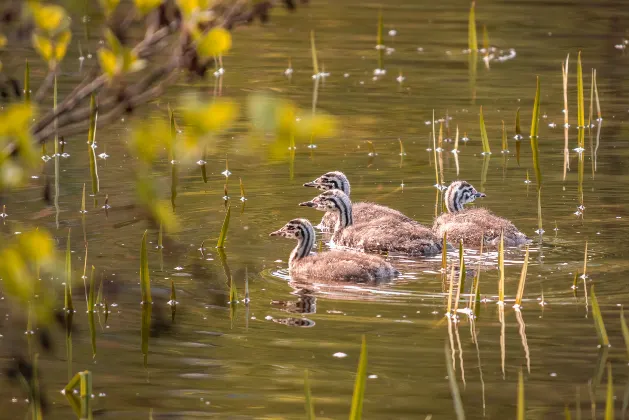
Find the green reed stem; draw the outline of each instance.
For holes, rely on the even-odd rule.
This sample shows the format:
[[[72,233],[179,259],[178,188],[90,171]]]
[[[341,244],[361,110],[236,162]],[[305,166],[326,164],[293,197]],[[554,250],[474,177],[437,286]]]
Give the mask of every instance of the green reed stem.
[[[151,304],[152,302],[152,297],[151,290],[149,269],[148,265],[147,244],[147,231],[145,230],[142,240],[141,246],[140,267],[140,279],[142,295],[142,300],[144,303]]]
[[[504,231],[502,231],[500,236],[499,251],[498,259],[499,269],[499,302],[504,302],[504,282],[505,278],[504,261]]]
[[[525,420],[525,399],[524,386],[523,373],[521,368],[519,371],[518,378],[517,411],[517,420]]]
[[[626,321],[624,314],[624,309],[621,305],[620,320],[622,333],[624,340],[627,352],[628,357],[629,359],[629,328]]]
[[[502,151],[505,152],[508,150],[507,135],[505,124],[504,120],[502,120]]]
[[[361,350],[355,382],[350,415],[350,420],[360,420],[362,417],[362,413],[365,390],[366,386],[367,372],[367,346],[365,337],[363,334],[362,339]]]
[[[305,402],[306,418],[309,420],[315,420],[315,413],[313,400],[311,395],[311,391],[310,387],[308,370],[304,370],[304,384]]]
[[[485,125],[482,105],[480,108],[480,124],[481,136],[483,151],[484,154],[491,154],[488,137]]]
[[[577,65],[577,80],[578,102],[578,128],[580,129],[584,128],[585,124],[584,105],[583,81],[583,77],[581,55],[581,50],[578,54]],[[580,144],[579,147],[583,147]]]
[[[224,220],[219,237],[217,244],[217,248],[224,248],[225,241],[227,236],[227,232],[229,225],[231,210],[231,205],[228,205],[226,213]]]
[[[592,284],[591,289],[592,312],[599,341],[600,347],[609,347],[609,340],[604,323],[598,302],[597,298],[594,291],[594,287]]]
[[[595,68],[594,70],[594,91],[596,103],[597,111],[597,116],[600,122],[601,119],[602,121],[602,116],[601,111],[599,97],[597,86],[597,72]]]
[[[527,274],[529,259],[529,247],[527,244],[526,249],[525,257],[520,276],[515,304],[521,307],[525,283]]]
[[[73,312],[74,308],[72,300],[72,277],[71,254],[71,242],[70,238],[71,230],[69,227],[68,232],[66,249],[65,260],[65,283],[64,306],[67,312]]]
[[[457,382],[455,373],[453,369],[451,361],[452,359],[451,350],[446,342],[444,345],[445,365],[446,364],[448,380],[451,393],[453,399],[453,403],[456,415],[456,420],[465,420],[465,414],[459,390]]]
[[[605,415],[604,420],[615,420],[614,399],[614,392],[613,383],[612,370],[611,363],[607,362],[607,383],[606,402]]]
[[[475,15],[475,1],[472,1],[469,13],[468,22],[468,49],[473,52],[478,50],[477,33]]]
[[[89,127],[87,144],[88,142],[88,151],[90,166],[90,172],[92,184],[92,193],[95,194],[99,192],[99,180],[95,149],[95,141],[98,109],[96,103],[96,99],[93,93],[90,98],[90,106]]]
[[[311,30],[310,35],[311,53],[313,66],[314,74],[317,75],[319,74],[319,68],[318,63],[317,52],[315,42],[315,34],[314,30]]]
[[[464,289],[466,277],[466,269],[463,250],[463,241],[460,241],[459,244],[459,278],[458,283],[459,281],[455,305],[454,312],[457,312],[459,304],[461,294],[464,293]]]
[[[539,77],[538,75],[536,86],[536,93],[534,102],[530,136],[534,167],[536,176],[537,184],[538,189],[541,188],[541,181],[542,183],[541,172],[539,162],[538,130],[539,126],[540,100],[540,84]]]
[[[520,118],[520,109],[519,106],[516,112],[515,124],[515,128],[516,152],[516,159],[519,167],[520,163],[520,151],[521,143],[520,141],[522,137],[521,133]]]

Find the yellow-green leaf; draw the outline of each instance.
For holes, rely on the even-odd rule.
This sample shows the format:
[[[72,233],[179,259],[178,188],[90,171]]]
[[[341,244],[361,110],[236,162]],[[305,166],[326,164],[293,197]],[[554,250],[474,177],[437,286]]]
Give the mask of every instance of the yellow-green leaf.
[[[42,31],[52,34],[64,28],[67,24],[67,18],[66,11],[61,6],[44,4],[31,3],[30,6],[36,27]]]
[[[134,0],[135,5],[138,10],[143,16],[148,14],[162,3],[162,0]]]
[[[201,103],[195,100],[189,100],[183,107],[182,117],[187,125],[194,129],[194,131],[200,135],[221,131],[230,126],[238,114],[238,107],[235,102],[225,99],[221,99],[208,104]]]
[[[71,31],[67,30],[59,35],[56,40],[54,45],[55,49],[54,57],[57,62],[61,61],[65,56],[70,42],[72,37]]]
[[[106,28],[105,33],[105,38],[107,42],[107,43],[114,54],[114,55],[118,56],[122,54],[123,50],[123,46],[122,45],[118,39],[112,31]]]
[[[120,2],[120,0],[100,0],[100,2],[105,14],[105,16],[109,18],[113,13],[117,7]]]
[[[225,54],[230,50],[232,42],[230,33],[226,29],[220,28],[215,28],[203,35],[197,44],[197,51],[199,55],[204,58],[208,58]]]
[[[189,19],[196,13],[200,10],[202,5],[200,0],[176,0],[176,3],[180,10],[185,20]]]
[[[116,55],[111,51],[104,48],[98,49],[98,57],[101,68],[107,75],[111,79],[118,73],[119,69],[118,61]]]
[[[32,37],[33,46],[38,53],[46,62],[50,62],[53,57],[53,46],[51,40],[46,37],[39,34],[35,32]]]

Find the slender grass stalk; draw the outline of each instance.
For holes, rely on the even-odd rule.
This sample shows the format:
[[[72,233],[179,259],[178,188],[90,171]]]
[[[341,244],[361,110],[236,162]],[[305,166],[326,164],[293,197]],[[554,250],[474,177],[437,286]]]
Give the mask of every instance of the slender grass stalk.
[[[94,277],[95,267],[93,266],[91,267],[90,284],[90,288],[88,298],[88,312],[94,312],[95,310],[95,282]]]
[[[170,298],[169,302],[171,306],[171,321],[174,322],[176,313],[177,301],[175,285],[174,284],[174,280],[171,279],[171,285]]]
[[[473,280],[473,284],[472,291],[473,295],[469,298],[474,300],[473,303],[474,316],[477,317],[480,312],[480,296],[479,287],[481,275],[481,267],[483,251],[483,243],[481,240],[481,243],[479,255],[479,259],[477,268],[477,272]],[[470,307],[472,307],[472,302],[470,302]]]
[[[569,123],[568,104],[568,80],[569,56],[570,56],[568,52],[565,62],[565,66],[562,61],[562,76],[563,84],[564,114],[564,126],[567,127]]]
[[[594,69],[594,92],[597,110],[597,118],[599,122],[602,121],[602,117],[600,105],[599,96],[597,86],[597,71],[598,70]]]
[[[150,282],[150,277],[148,264],[147,245],[147,231],[145,231],[142,240],[141,246],[140,267],[140,279],[142,294],[142,303],[152,304],[152,298]]]
[[[217,245],[217,248],[224,248],[225,241],[227,236],[227,232],[229,225],[231,210],[231,205],[228,205],[224,221],[222,226]]]
[[[541,186],[537,191],[537,198],[538,198],[537,202],[538,218],[538,232],[541,236],[542,235],[544,231],[543,229],[542,218],[541,197]]]
[[[439,175],[437,161],[437,154],[435,126],[435,112],[433,108],[432,117],[432,131],[433,147],[433,151],[435,166],[435,170],[436,182],[435,186],[438,187],[442,184],[440,184]]]
[[[176,207],[177,189],[179,176],[178,171],[178,166],[176,152],[177,131],[175,117],[173,111],[168,104],[169,121],[170,131],[169,156],[170,154],[169,159],[171,163],[171,206],[174,212]]]
[[[504,120],[502,120],[502,152],[504,153],[508,152],[507,135],[505,124]]]
[[[621,305],[620,320],[622,333],[624,340],[627,352],[628,357],[629,359],[629,328],[626,321],[624,314],[624,309]]]
[[[207,145],[204,149],[201,161],[198,163],[201,163],[201,169],[202,179],[204,183],[207,183],[207,171],[206,167],[207,153]]]
[[[454,281],[454,266],[453,264],[451,268],[450,279],[447,309],[446,316],[451,316],[452,312],[453,289]]]
[[[239,178],[240,192],[241,196],[241,200],[244,201],[245,197],[245,194],[244,185],[242,181],[242,178]]]
[[[488,155],[486,154],[491,154],[488,137],[485,125],[482,106],[480,108],[480,123],[481,137],[483,150],[483,154]]]
[[[59,141],[57,133],[55,129],[54,145],[54,162],[55,184],[55,193],[54,197],[55,213],[56,213],[55,218],[56,228],[59,229],[59,215],[60,211],[59,202],[59,193],[60,171],[60,164],[59,160],[60,156],[59,147]],[[53,82],[53,111],[56,111],[57,107],[58,92],[57,79],[56,73]],[[54,123],[55,128],[57,127],[57,119]]]
[[[74,308],[72,298],[72,277],[71,254],[71,242],[70,238],[71,230],[69,227],[68,232],[66,249],[65,262],[65,284],[64,305],[66,312],[73,312]]]
[[[400,147],[400,156],[405,156],[406,154],[403,143],[401,139],[398,139]]]
[[[315,42],[315,34],[314,30],[311,30],[310,35],[311,52],[313,67],[314,73],[318,78],[319,72],[319,68],[318,63],[317,52]]]
[[[32,387],[31,391],[32,395],[31,401],[32,400],[33,407],[32,416],[33,420],[43,420],[43,415],[41,405],[41,390],[39,384],[39,354],[37,353],[33,356],[32,371],[33,372],[32,379]]]
[[[572,287],[574,296],[576,297],[578,287],[577,287],[579,275],[578,269],[575,273],[573,280],[573,284]]]
[[[526,249],[525,257],[521,272],[515,304],[519,308],[522,304],[522,300],[524,289],[527,274],[529,258],[529,248],[527,244]]]
[[[477,34],[475,14],[475,1],[472,1],[469,13],[468,22],[468,48],[470,52],[474,52],[478,50]]]
[[[458,287],[455,304],[454,312],[457,312],[459,304],[461,293],[464,293],[464,289],[466,277],[466,269],[463,251],[463,241],[460,241],[459,246],[459,276]]]
[[[594,291],[594,287],[592,284],[591,289],[592,312],[599,341],[600,347],[609,347],[609,340],[604,323],[598,302],[597,298]]]
[[[376,48],[378,52],[378,69],[383,70],[385,65],[383,63],[384,59],[384,50],[385,48],[383,40],[383,18],[382,9],[380,9],[378,14],[377,33],[377,43]]]
[[[499,268],[499,304],[500,302],[504,303],[504,282],[505,278],[504,261],[504,231],[501,231],[498,260]]]
[[[360,420],[362,417],[363,402],[366,385],[367,373],[367,346],[365,337],[363,334],[362,341],[361,350],[355,382],[350,415],[350,420]]]
[[[578,128],[581,129],[585,126],[584,103],[583,82],[583,78],[581,56],[581,51],[579,51],[577,61],[577,81],[578,103],[578,109],[577,107],[578,114]],[[583,147],[580,144],[579,147]]]
[[[442,258],[441,269],[443,273],[446,273],[447,263],[447,232],[444,232],[443,238],[442,251]]]
[[[158,237],[158,248],[161,249],[163,248],[163,230],[162,223],[160,223]]]
[[[568,405],[566,404],[564,407],[564,419],[567,420],[571,420],[571,413]]]
[[[594,85],[595,71],[593,68],[591,74],[590,95],[589,107],[588,120],[587,126],[589,129],[592,125],[593,106],[594,104]]]
[[[516,112],[515,125],[515,134],[514,138],[516,141],[516,158],[518,166],[520,165],[520,154],[521,144],[520,140],[522,139],[520,123],[520,109],[519,106]]]
[[[95,149],[95,141],[98,111],[95,95],[93,93],[90,98],[90,106],[89,127],[87,144],[88,142],[88,151],[90,166],[90,172],[92,184],[92,194],[95,194],[99,192],[99,180]]]
[[[586,272],[587,268],[587,264],[588,248],[588,241],[586,241],[585,246],[584,255],[583,270],[583,274],[582,276],[584,280],[584,282],[587,277]]]
[[[141,349],[143,356],[143,364],[146,369],[148,366],[148,355],[150,331],[151,327],[152,303],[143,302],[141,306],[142,306],[141,333]]]
[[[451,394],[453,399],[453,403],[456,415],[456,420],[465,420],[465,414],[459,390],[454,370],[450,362],[451,356],[451,352],[446,342],[444,346],[444,350],[447,372]]]
[[[517,420],[525,420],[525,399],[524,386],[523,373],[521,368],[519,371],[518,378],[517,411]]]
[[[607,362],[607,381],[606,402],[605,415],[604,420],[615,420],[614,399],[614,394],[613,383],[612,370],[611,363]]]
[[[457,174],[458,177],[459,175],[460,170],[459,163],[458,155],[459,151],[458,149],[459,137],[459,128],[457,123],[456,130],[455,140],[454,149],[453,148],[452,152],[454,155],[455,162]]]
[[[94,359],[96,356],[96,332],[94,320],[95,308],[95,290],[94,277],[95,267],[93,266],[91,267],[90,282],[90,288],[88,300],[88,323],[89,325],[91,342],[93,357]]]
[[[80,213],[84,214],[86,213],[86,209],[85,192],[86,185],[84,182],[83,187],[82,194],[81,209]]]
[[[540,84],[539,77],[538,75],[536,86],[536,93],[534,102],[530,136],[534,167],[536,176],[538,190],[541,186],[542,179],[541,176],[541,172],[539,164],[538,130],[539,126],[540,100]]]
[[[315,415],[314,404],[312,399],[309,378],[308,370],[304,370],[304,384],[305,402],[306,418],[309,420],[315,420]]]
[[[369,151],[368,155],[370,156],[374,156],[377,155],[374,145],[372,141],[367,141],[367,143]]]

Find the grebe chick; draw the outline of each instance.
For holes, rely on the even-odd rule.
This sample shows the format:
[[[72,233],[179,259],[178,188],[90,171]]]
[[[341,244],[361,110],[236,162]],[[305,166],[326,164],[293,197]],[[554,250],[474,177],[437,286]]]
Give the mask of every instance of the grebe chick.
[[[292,278],[310,281],[339,282],[358,282],[362,283],[373,282],[377,283],[391,279],[399,274],[390,263],[378,256],[348,251],[335,250],[311,255],[311,251],[316,238],[314,229],[308,219],[293,219],[280,229],[270,234],[270,236],[280,236],[292,239],[297,239],[298,243],[291,253],[289,260],[289,270]]]
[[[384,216],[406,222],[413,220],[400,212],[391,208],[373,203],[367,202],[358,202],[353,204],[353,217],[356,224],[369,221]],[[323,191],[335,189],[342,190],[349,198],[350,194],[350,184],[345,174],[339,171],[332,171],[324,174],[313,181],[303,184],[306,187],[313,187]],[[333,231],[338,218],[337,214],[333,212],[326,212],[318,226],[321,229],[325,231]]]
[[[446,190],[444,197],[447,212],[436,218],[433,227],[435,234],[441,237],[447,231],[447,238],[453,243],[457,243],[462,240],[465,246],[472,247],[479,247],[481,242],[489,246],[499,246],[501,232],[504,232],[504,246],[517,246],[529,242],[529,238],[521,232],[508,220],[497,216],[485,208],[464,208],[465,204],[473,202],[478,198],[485,197],[484,193],[478,192],[472,185],[465,181],[454,181]]]
[[[403,221],[393,217],[382,216],[362,223],[354,223],[352,204],[348,196],[340,190],[327,190],[308,202],[303,203],[299,206],[306,206],[337,215],[332,242],[336,245],[365,251],[378,252],[394,252],[412,255],[430,255],[440,253],[442,248],[441,240],[431,230],[411,220]]]

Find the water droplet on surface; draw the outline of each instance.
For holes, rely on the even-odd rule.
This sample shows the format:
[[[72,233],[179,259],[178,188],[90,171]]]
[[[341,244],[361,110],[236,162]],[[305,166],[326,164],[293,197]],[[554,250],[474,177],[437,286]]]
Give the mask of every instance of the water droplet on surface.
[[[346,354],[342,352],[338,352],[336,353],[335,353],[331,356],[338,358],[343,358],[347,357],[347,354]]]

